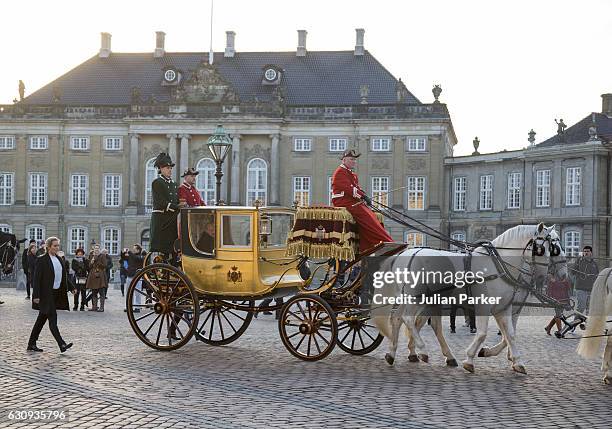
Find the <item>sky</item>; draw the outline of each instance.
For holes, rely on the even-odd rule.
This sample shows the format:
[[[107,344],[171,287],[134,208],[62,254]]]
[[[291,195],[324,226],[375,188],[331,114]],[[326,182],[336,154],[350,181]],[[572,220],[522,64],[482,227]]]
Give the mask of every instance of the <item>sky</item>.
[[[466,1],[318,0],[299,1],[287,0],[215,0],[212,31],[214,51],[224,51],[226,30],[236,31],[236,51],[292,51],[297,47],[297,29],[307,29],[307,50],[352,50],[355,44],[355,28],[365,28],[365,47],[423,103],[433,102],[433,84],[441,84],[443,91],[439,99],[448,105],[458,141],[454,154],[463,155],[473,152],[472,139],[479,136],[481,153],[522,148],[527,145],[527,134],[532,127],[537,133],[536,140],[541,141],[556,133],[555,118],[562,118],[569,126],[594,111],[601,111],[601,94],[612,92],[612,0],[562,0]],[[166,31],[166,51],[208,52],[210,41],[210,0],[146,1],[107,0],[103,2],[4,0],[0,5],[3,31],[0,40],[0,104],[10,104],[18,94],[18,79],[25,81],[27,95],[98,53],[101,32],[112,33],[112,50],[116,52],[153,52],[155,45],[155,31]]]

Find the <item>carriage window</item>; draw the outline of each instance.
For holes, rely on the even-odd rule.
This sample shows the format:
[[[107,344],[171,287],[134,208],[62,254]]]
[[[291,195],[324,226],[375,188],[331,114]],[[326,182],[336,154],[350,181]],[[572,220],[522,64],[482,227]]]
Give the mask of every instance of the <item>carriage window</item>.
[[[215,227],[214,212],[189,212],[189,234],[192,247],[201,253],[208,254],[214,254],[215,246]]]
[[[285,247],[288,235],[293,225],[293,220],[294,216],[292,214],[282,213],[270,213],[271,229],[271,233],[267,240],[267,247],[277,246],[278,247]]]
[[[251,215],[222,215],[222,246],[229,247],[251,247]]]

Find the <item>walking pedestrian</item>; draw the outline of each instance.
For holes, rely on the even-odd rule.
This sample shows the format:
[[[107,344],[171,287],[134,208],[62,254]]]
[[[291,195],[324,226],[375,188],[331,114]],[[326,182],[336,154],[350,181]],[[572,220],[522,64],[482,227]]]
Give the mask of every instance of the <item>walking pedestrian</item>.
[[[61,336],[57,323],[57,310],[69,310],[67,291],[69,287],[67,279],[67,271],[63,261],[57,254],[60,248],[60,240],[56,237],[49,237],[46,242],[47,252],[38,259],[33,280],[33,286],[32,307],[39,312],[28,342],[27,351],[43,352],[36,344],[44,324],[48,321],[50,330],[56,341],[62,353],[69,349],[74,344],[65,342]]]
[[[131,252],[128,252],[128,262],[126,272],[126,282],[129,286],[132,282],[133,278],[143,266],[144,256],[145,256],[140,245],[134,244]],[[132,301],[135,313],[139,313],[143,295],[142,288],[142,281],[139,281],[135,288]],[[123,310],[127,312],[127,308]]]
[[[86,284],[89,270],[88,261],[84,256],[85,252],[81,247],[75,251],[76,255],[71,264],[75,275],[75,288],[76,292],[74,296],[73,311],[76,311],[79,304],[79,297],[81,302],[80,307],[80,311],[84,311],[86,304]]]
[[[113,267],[113,262],[111,257],[109,254],[107,249],[103,249],[102,248],[101,253],[105,255],[106,259],[106,263],[105,276],[106,284],[103,290],[105,300],[106,299],[108,299],[108,286],[110,282],[111,278],[111,271]]]
[[[104,312],[104,303],[105,301],[104,288],[107,287],[106,276],[107,262],[106,257],[100,250],[99,246],[95,245],[89,260],[89,272],[86,284],[86,289],[91,289],[92,293],[91,297],[92,303],[91,311]],[[98,299],[99,297],[100,307],[98,307]]]
[[[30,246],[36,242],[32,238],[29,242],[28,246],[25,246],[22,256],[21,263],[22,261],[22,268],[26,277],[26,292],[27,294],[25,299],[27,300],[31,299],[31,278],[28,263],[28,256],[30,252]]]
[[[567,278],[560,279],[562,278],[557,274],[550,278],[547,289],[547,295],[562,304],[569,306],[571,284]],[[545,328],[547,335],[551,335],[550,331],[556,323],[558,333],[560,332],[562,327],[561,320],[560,318],[563,312],[563,308],[555,307],[555,316],[553,317]]]
[[[593,257],[592,247],[588,245],[583,247],[582,256],[577,259],[575,263],[569,266],[570,270],[574,277],[574,287],[577,299],[576,310],[580,313],[585,314],[588,307],[588,303],[593,285],[599,273],[599,269],[597,264]]]
[[[129,248],[124,248],[121,254],[119,263],[120,267],[120,275],[121,289],[122,297],[124,297],[125,285],[127,276],[128,260],[130,252]]]

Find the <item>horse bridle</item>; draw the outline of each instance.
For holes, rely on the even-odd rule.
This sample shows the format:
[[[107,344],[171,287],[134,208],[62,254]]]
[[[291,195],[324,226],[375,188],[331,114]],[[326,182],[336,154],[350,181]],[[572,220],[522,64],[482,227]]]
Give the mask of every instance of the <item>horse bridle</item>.
[[[523,250],[522,257],[523,261],[529,265],[532,277],[535,273],[535,266],[546,266],[549,274],[551,271],[551,267],[555,267],[559,264],[567,264],[567,258],[557,261],[552,260],[561,255],[562,249],[559,238],[552,238],[550,234],[548,234],[544,237],[535,237],[530,239]],[[548,242],[549,246],[549,250],[548,263],[536,261],[536,257],[543,257],[546,253],[544,244]],[[529,259],[525,258],[525,252],[531,249],[531,258]]]

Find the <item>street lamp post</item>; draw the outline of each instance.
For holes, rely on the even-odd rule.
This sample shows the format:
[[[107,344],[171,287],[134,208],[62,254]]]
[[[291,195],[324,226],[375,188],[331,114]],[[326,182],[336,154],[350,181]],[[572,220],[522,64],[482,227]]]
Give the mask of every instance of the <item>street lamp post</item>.
[[[232,143],[221,124],[219,124],[214,133],[207,141],[207,145],[216,164],[216,171],[215,175],[216,179],[216,204],[219,205],[223,204],[221,197],[221,180],[223,175],[222,166],[230,150]]]

